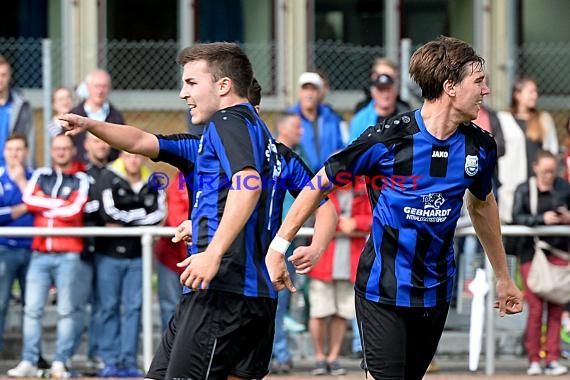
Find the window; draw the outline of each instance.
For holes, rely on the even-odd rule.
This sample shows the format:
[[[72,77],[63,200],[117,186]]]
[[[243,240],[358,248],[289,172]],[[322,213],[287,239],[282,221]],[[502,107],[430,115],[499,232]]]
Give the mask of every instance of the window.
[[[158,9],[156,0],[106,0],[106,22],[107,36],[100,41],[100,66],[106,68],[111,75],[114,89],[160,90],[177,88],[179,84],[179,74],[176,68],[176,58],[179,48],[177,41],[178,10],[176,1],[162,1]]]

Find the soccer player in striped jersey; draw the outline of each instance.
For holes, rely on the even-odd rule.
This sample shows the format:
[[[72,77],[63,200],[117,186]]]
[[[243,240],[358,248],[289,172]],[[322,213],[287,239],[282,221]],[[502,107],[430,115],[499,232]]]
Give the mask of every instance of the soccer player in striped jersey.
[[[453,247],[453,236],[462,205],[464,193],[468,189],[468,209],[476,231],[496,274],[497,306],[501,315],[519,313],[522,309],[522,295],[509,275],[501,236],[497,205],[492,192],[491,179],[496,163],[496,143],[491,135],[470,122],[476,118],[484,97],[490,93],[485,81],[484,60],[465,42],[449,37],[441,37],[419,48],[411,58],[410,73],[422,90],[424,101],[421,109],[396,116],[365,130],[355,142],[329,159],[313,180],[321,183],[320,191],[304,190],[295,201],[272,244],[266,257],[269,273],[278,290],[291,285],[281,254],[310,213],[326,194],[360,175],[366,176],[373,215],[372,233],[361,255],[355,284],[357,317],[361,333],[365,367],[375,379],[421,380],[435,352],[443,330],[449,307],[456,270]]]
[[[190,135],[157,136],[130,126],[118,126],[69,114],[60,117],[68,134],[76,134],[86,129],[95,135],[117,147],[155,159],[173,163],[177,166],[192,171],[193,176],[185,181],[194,189],[192,216],[193,243],[189,258],[180,264],[186,267],[180,279],[187,288],[165,334],[146,377],[155,379],[174,378],[258,379],[267,375],[271,356],[277,293],[272,285],[264,260],[270,242],[279,227],[284,190],[290,184],[280,182],[299,174],[300,159],[285,156],[247,98],[253,75],[250,60],[237,45],[228,43],[195,44],[181,51],[177,60],[183,67],[183,86],[179,96],[189,105],[193,124],[206,124],[203,136],[199,139]],[[304,273],[324,250],[333,233],[327,227],[336,225],[335,207],[325,202],[332,213],[322,218],[324,234],[315,233],[312,244],[294,255],[298,271]]]

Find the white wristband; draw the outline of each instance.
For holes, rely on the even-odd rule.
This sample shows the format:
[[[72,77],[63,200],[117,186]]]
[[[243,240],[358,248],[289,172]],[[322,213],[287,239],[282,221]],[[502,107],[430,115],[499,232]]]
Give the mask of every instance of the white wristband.
[[[286,255],[285,254],[291,243],[291,242],[277,235],[276,235],[272,241],[269,247],[269,248],[274,250],[282,254],[282,255]]]

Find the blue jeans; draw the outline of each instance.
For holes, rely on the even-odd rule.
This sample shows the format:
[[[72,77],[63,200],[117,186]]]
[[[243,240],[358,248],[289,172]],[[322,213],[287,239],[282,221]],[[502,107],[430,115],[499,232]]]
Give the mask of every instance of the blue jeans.
[[[87,302],[91,306],[89,315],[85,315],[86,318],[80,323],[76,336],[74,352],[78,349],[82,341],[83,332],[86,331],[88,335],[88,345],[87,354],[90,359],[97,357],[97,340],[100,333],[96,321],[100,320],[94,316],[98,311],[98,303],[94,289],[95,285],[94,281],[95,270],[93,261],[83,261],[86,265],[82,279],[84,283],[88,284],[89,288],[87,290]]]
[[[17,278],[20,286],[22,303],[24,301],[25,295],[26,275],[31,257],[31,252],[29,249],[4,246],[0,246],[0,353],[3,349],[3,336],[5,328],[5,324],[13,283]]]
[[[140,329],[142,300],[142,258],[126,259],[115,258],[97,253],[95,257],[97,283],[96,288],[99,295],[101,320],[99,325],[101,333],[99,341],[99,353],[105,365],[123,365],[127,367],[136,366],[137,362],[138,342]]]
[[[171,318],[174,313],[182,294],[182,286],[180,282],[180,277],[177,272],[175,272],[157,260],[155,263],[155,267],[158,279],[157,280],[157,286],[161,315],[161,321],[163,330],[166,329]]]
[[[79,253],[70,252],[60,253],[45,253],[33,252],[26,279],[27,284],[24,313],[22,359],[37,364],[40,351],[41,341],[42,319],[49,290],[53,283],[57,289],[57,311],[58,315],[55,360],[66,363],[73,355],[78,331],[84,320],[84,309],[90,290],[90,284],[85,282],[84,279],[89,271],[88,265],[81,260]]]

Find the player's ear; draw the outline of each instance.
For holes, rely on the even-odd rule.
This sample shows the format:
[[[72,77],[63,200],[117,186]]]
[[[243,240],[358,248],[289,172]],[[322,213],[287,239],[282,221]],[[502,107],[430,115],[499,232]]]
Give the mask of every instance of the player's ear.
[[[455,83],[449,79],[447,79],[443,84],[443,89],[446,94],[452,97],[456,96]]]
[[[224,77],[217,81],[218,89],[218,91],[221,96],[226,95],[231,91],[233,83],[231,79],[228,77]]]

